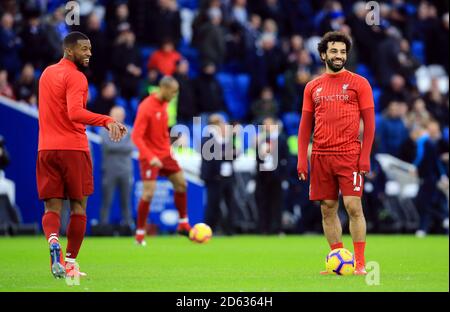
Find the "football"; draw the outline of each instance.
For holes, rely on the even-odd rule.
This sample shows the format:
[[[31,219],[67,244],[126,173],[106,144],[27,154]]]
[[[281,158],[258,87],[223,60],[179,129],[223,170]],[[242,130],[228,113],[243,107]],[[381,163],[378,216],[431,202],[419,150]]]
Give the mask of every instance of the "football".
[[[212,235],[212,231],[210,227],[207,224],[203,223],[199,223],[194,225],[191,229],[189,233],[189,237],[191,241],[198,243],[205,243],[209,241],[211,239]]]
[[[326,269],[330,274],[341,275],[353,275],[355,268],[355,260],[353,254],[348,250],[344,248],[333,249],[327,256],[326,259]]]

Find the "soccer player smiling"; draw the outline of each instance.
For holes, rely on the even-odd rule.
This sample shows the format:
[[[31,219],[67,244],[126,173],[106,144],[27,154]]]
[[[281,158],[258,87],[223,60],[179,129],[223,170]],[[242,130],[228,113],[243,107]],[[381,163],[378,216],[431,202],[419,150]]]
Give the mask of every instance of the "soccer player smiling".
[[[45,212],[42,218],[42,226],[50,248],[51,271],[55,278],[62,278],[79,274],[75,260],[81,247],[85,232],[87,219],[86,214],[87,199],[94,191],[93,184],[92,165],[85,125],[102,126],[108,129],[111,140],[118,142],[127,132],[127,127],[107,116],[89,112],[86,108],[88,93],[88,81],[82,72],[89,64],[89,60],[92,54],[90,41],[87,36],[79,32],[71,32],[63,40],[64,56],[58,63],[47,67],[44,71],[39,81],[39,137],[38,154],[36,168],[37,186],[40,199],[45,202]],[[70,219],[67,229],[67,238],[68,242],[65,260],[59,243],[60,217],[64,199],[69,199],[71,212]]]
[[[370,154],[375,132],[375,121],[374,104],[371,87],[365,78],[345,69],[348,54],[351,48],[351,39],[346,35],[340,32],[330,32],[325,34],[318,46],[319,54],[326,67],[326,72],[308,83],[305,87],[302,114],[299,130],[298,176],[300,180],[308,180],[308,167],[307,152],[312,130],[313,118],[315,122],[310,167],[310,200],[319,200],[321,207],[323,230],[331,249],[343,248],[342,237],[342,227],[338,216],[339,192],[343,197],[343,202],[349,216],[349,225],[355,252],[356,267],[355,275],[366,275],[365,266],[366,224],[362,207],[361,198],[363,191],[363,176],[370,171]],[[364,132],[361,144],[358,138],[361,117],[364,124]]]

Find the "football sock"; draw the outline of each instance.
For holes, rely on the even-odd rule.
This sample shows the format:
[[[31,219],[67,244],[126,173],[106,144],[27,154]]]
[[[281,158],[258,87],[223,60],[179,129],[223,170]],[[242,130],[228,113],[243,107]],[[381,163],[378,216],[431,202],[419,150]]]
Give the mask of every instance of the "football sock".
[[[178,221],[183,222],[187,222],[187,197],[186,192],[174,192],[174,199],[175,205],[178,211],[180,220]]]
[[[140,230],[145,230],[148,214],[150,210],[150,201],[146,201],[142,199],[141,199],[138,206],[137,221],[137,229]]]
[[[69,223],[67,229],[67,237],[68,243],[66,251],[66,259],[76,259],[84,238],[86,227],[87,219],[86,215],[72,214],[70,217]]]
[[[42,218],[42,225],[46,238],[49,243],[51,243],[55,241],[59,241],[60,221],[60,216],[58,213],[51,211],[46,211]]]
[[[353,245],[354,245],[355,257],[357,268],[364,268],[365,266],[365,258],[364,254],[365,250],[366,242],[362,241],[364,242],[354,242]]]
[[[344,247],[342,242],[338,242],[336,243],[330,244],[330,246],[331,250],[338,249],[338,248],[342,248]]]

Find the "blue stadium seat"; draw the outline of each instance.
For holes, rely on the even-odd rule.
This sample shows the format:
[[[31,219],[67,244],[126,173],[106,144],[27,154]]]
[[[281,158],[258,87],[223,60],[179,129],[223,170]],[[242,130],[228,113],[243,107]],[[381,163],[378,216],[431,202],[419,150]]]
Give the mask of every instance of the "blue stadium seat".
[[[89,102],[92,103],[95,101],[98,95],[98,91],[96,87],[94,86],[96,85],[90,84],[88,85],[88,89],[90,100]]]
[[[246,74],[232,74],[223,72],[217,73],[217,78],[223,89],[226,104],[229,111],[232,119],[241,119],[245,117],[247,113],[248,109],[248,102],[247,97],[248,89],[250,82],[250,77]]]
[[[442,136],[444,140],[448,142],[449,140],[449,128],[448,126],[443,129],[443,134]]]
[[[283,114],[281,120],[283,124],[285,132],[288,136],[295,135],[298,133],[298,129],[300,121],[300,115],[296,112],[290,112]]]
[[[187,59],[190,65],[189,76],[192,77],[196,77],[198,73],[200,70],[200,66],[199,55],[198,50],[192,47],[186,42],[182,39],[181,42],[178,47],[177,49],[180,54],[185,58]]]
[[[381,94],[381,89],[378,87],[374,87],[372,88],[374,101],[375,108],[375,112],[379,112],[380,107],[379,105],[379,101]]]
[[[382,122],[383,121],[383,117],[381,113],[376,113],[375,116],[375,127],[378,128]]]
[[[128,106],[126,101],[125,99],[121,97],[117,97],[116,100],[116,105],[125,108],[123,109],[127,109],[127,105]]]
[[[152,46],[142,46],[140,47],[141,55],[141,64],[143,72],[146,73],[147,71],[147,63],[150,56],[151,55],[157,50],[157,48]]]
[[[139,99],[136,97],[132,98],[131,98],[130,102],[130,106],[133,111],[136,112],[137,112],[137,109],[139,105]]]
[[[285,86],[285,78],[283,74],[281,74],[277,76],[277,86],[281,89],[283,89]]]
[[[425,47],[423,42],[418,40],[414,40],[416,41],[412,41],[411,46],[411,52],[413,56],[415,56],[423,65],[425,62]]]
[[[182,8],[186,8],[194,10],[198,8],[199,6],[199,0],[178,0],[178,5]]]
[[[360,63],[361,64],[358,64],[356,69],[355,72],[360,75],[364,77],[368,80],[371,85],[374,85],[375,83],[374,77],[373,74],[369,68],[369,67],[364,64]]]

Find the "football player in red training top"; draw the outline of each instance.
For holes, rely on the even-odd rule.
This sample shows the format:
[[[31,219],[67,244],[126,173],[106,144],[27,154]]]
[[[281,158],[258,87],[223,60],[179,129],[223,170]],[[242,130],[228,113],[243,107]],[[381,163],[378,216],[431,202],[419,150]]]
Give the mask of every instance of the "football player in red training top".
[[[168,119],[167,108],[168,104],[177,94],[179,86],[178,82],[172,77],[166,76],[161,79],[159,91],[145,98],[139,106],[132,134],[132,138],[139,151],[140,172],[143,183],[143,187],[142,196],[138,205],[137,226],[135,239],[138,244],[145,246],[146,222],[150,208],[150,204],[156,189],[156,180],[158,176],[167,176],[174,188],[174,202],[179,214],[179,221],[177,232],[182,235],[188,236],[190,229],[187,214],[187,200],[186,191],[187,185],[182,171],[177,162],[171,155],[171,146],[168,128]]]
[[[374,102],[371,87],[366,79],[345,69],[346,60],[351,47],[351,39],[346,35],[340,32],[330,32],[325,34],[318,45],[318,49],[321,59],[325,62],[326,72],[308,83],[305,87],[301,120],[299,130],[298,176],[300,180],[306,180],[308,176],[308,164],[307,159],[308,147],[311,135],[313,119],[315,120],[310,167],[310,200],[316,200],[320,201],[323,229],[331,249],[343,248],[342,237],[342,228],[338,215],[338,198],[340,190],[350,220],[349,225],[354,247],[356,265],[355,274],[362,275],[366,274],[364,253],[366,241],[366,225],[361,202],[364,175],[370,171],[370,154],[375,132]],[[358,140],[359,135],[360,117],[364,124],[364,131],[362,143]]]
[[[47,67],[43,72],[39,81],[39,140],[36,170],[37,186],[40,199],[45,201],[45,212],[42,219],[43,230],[50,246],[51,268],[53,275],[57,278],[78,274],[77,265],[75,261],[83,241],[86,227],[86,213],[87,197],[93,193],[93,180],[91,159],[85,125],[102,126],[109,130],[111,140],[118,141],[127,133],[126,127],[108,116],[96,114],[85,109],[88,95],[88,82],[82,70],[88,66],[91,55],[91,46],[89,38],[80,32],[71,32],[63,40],[64,56],[58,63]],[[63,204],[63,199],[69,199],[71,212],[70,219],[67,229],[67,246],[65,260],[59,243],[60,215]]]

